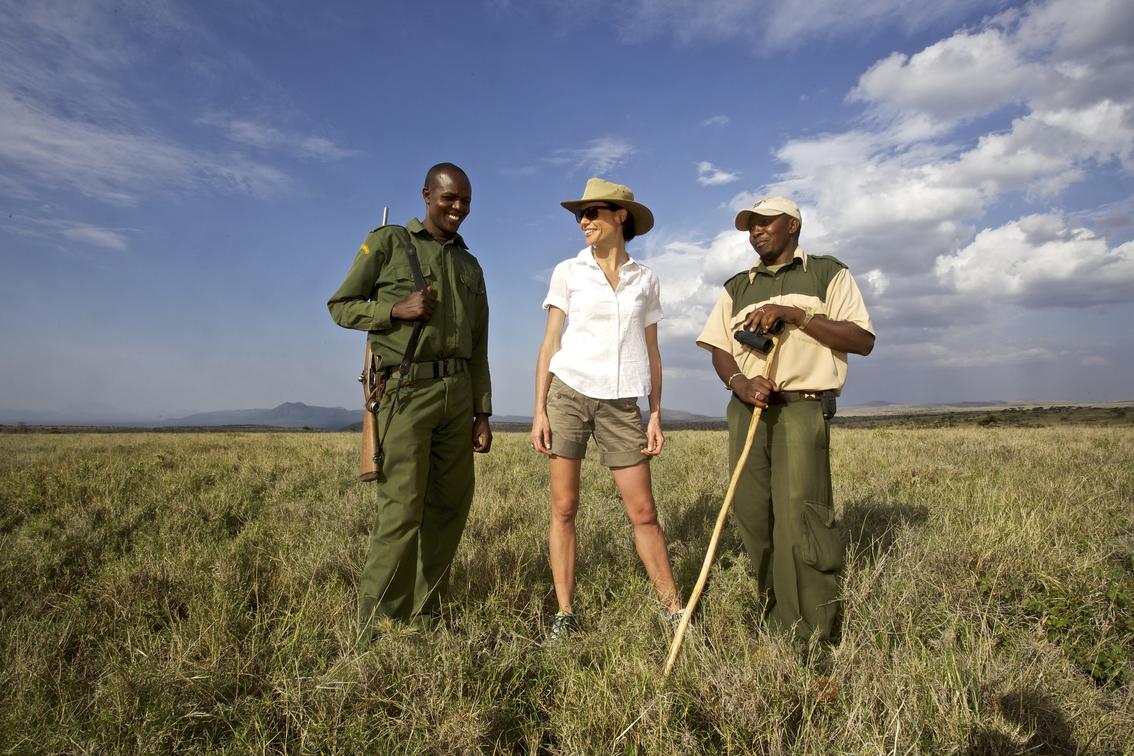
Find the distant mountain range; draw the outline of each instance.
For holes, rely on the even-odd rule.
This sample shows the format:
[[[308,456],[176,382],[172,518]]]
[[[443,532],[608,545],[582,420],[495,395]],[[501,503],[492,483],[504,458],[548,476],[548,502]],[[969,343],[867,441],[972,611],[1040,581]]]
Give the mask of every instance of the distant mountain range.
[[[286,402],[273,408],[217,411],[193,414],[184,417],[156,419],[114,417],[109,411],[102,415],[64,411],[32,411],[0,410],[0,424],[13,425],[20,423],[43,426],[134,427],[152,428],[246,426],[327,431],[356,430],[361,427],[362,410],[308,405],[300,402]],[[1082,404],[1076,402],[1046,403],[994,401],[972,401],[914,406],[875,401],[862,404],[840,406],[839,413],[849,415],[886,415],[906,413],[929,413],[1058,404],[1065,405]],[[721,424],[725,419],[678,410],[662,408],[663,423],[669,425]],[[530,425],[532,417],[521,415],[494,415],[491,421],[496,425]]]
[[[194,414],[182,417],[151,420],[141,419],[107,419],[73,416],[63,412],[25,412],[0,410],[0,424],[25,423],[35,425],[75,425],[137,427],[198,427],[251,426],[332,431],[357,429],[361,427],[362,410],[308,405],[300,402],[286,402],[273,408],[214,411]],[[666,422],[685,423],[715,423],[722,419],[682,411],[663,408],[662,415]],[[498,415],[491,418],[495,424],[521,424],[530,425],[532,417],[517,415]]]
[[[294,429],[339,430],[361,422],[362,409],[349,410],[341,407],[324,407],[307,405],[300,402],[286,402],[273,408],[216,411],[193,414],[184,417],[156,419],[115,417],[108,412],[98,414],[58,411],[28,411],[0,410],[0,423],[7,424],[25,423],[32,425],[68,425],[153,428],[172,427],[256,426]]]
[[[253,409],[206,412],[162,421],[156,424],[160,427],[180,426],[205,427],[236,425],[250,425],[300,429],[307,428],[322,430],[338,430],[362,421],[362,409],[350,410],[340,407],[328,407],[312,406],[297,402],[287,402],[270,409]]]

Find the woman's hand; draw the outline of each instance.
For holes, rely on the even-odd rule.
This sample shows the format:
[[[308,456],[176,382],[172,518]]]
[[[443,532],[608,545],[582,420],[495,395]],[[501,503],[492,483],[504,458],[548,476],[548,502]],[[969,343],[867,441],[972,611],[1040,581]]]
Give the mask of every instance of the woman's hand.
[[[546,412],[536,412],[533,417],[532,429],[530,436],[530,445],[536,451],[546,456],[551,456],[551,441],[552,437],[551,433],[550,424],[547,417]]]
[[[643,454],[652,457],[659,455],[662,451],[665,441],[660,422],[660,411],[650,412],[647,428],[647,446],[641,450]]]

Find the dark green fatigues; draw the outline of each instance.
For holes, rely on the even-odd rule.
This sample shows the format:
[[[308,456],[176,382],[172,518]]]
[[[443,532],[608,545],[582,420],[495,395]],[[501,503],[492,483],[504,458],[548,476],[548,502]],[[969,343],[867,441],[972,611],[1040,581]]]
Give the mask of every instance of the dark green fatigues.
[[[770,624],[806,640],[816,633],[821,640],[834,640],[841,614],[838,593],[845,552],[843,533],[835,523],[829,460],[829,425],[819,402],[801,398],[801,392],[840,391],[845,377],[846,355],[830,349],[793,326],[782,334],[770,377],[779,385],[786,403],[774,404],[763,410],[752,448],[735,490],[733,514],[748,553]],[[842,263],[832,257],[808,256],[799,248],[792,261],[774,270],[761,265],[730,278],[697,343],[703,347],[724,349],[734,356],[746,376],[759,375],[764,359],[734,341],[731,333],[755,307],[771,303],[811,308],[834,320],[849,321],[873,331],[856,285]],[[734,469],[745,443],[754,408],[733,395],[727,409],[730,461]]]
[[[769,621],[782,630],[793,629],[804,640],[817,630],[822,640],[832,640],[839,615],[839,581],[844,561],[844,545],[841,531],[835,527],[828,452],[828,421],[823,417],[819,402],[806,400],[767,407],[762,413],[750,454],[736,486],[733,514],[751,562]],[[733,396],[727,407],[730,468],[735,468],[745,442],[754,407]]]
[[[426,282],[434,287],[435,303],[431,318],[422,329],[411,373],[399,388],[398,370],[414,324],[391,319],[391,308],[414,289],[413,275],[396,227],[383,227],[370,232],[346,277],[328,303],[332,317],[340,326],[368,331],[372,349],[388,373],[378,417],[385,457],[377,483],[378,506],[359,590],[360,643],[369,641],[371,619],[377,615],[404,620],[435,614],[447,584],[449,570],[471,506],[474,486],[472,423],[474,414],[491,412],[491,390],[487,356],[488,306],[482,269],[459,235],[444,244],[436,240],[416,218],[407,224]]]

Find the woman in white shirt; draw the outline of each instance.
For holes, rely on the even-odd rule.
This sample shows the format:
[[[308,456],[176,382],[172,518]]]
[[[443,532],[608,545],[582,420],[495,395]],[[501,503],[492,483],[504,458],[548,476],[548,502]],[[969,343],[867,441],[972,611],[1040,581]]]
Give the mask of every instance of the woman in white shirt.
[[[649,459],[661,453],[665,442],[660,423],[662,372],[656,325],[662,317],[657,274],[628,256],[626,242],[651,230],[654,216],[627,187],[591,177],[581,199],[560,203],[575,215],[587,247],[555,268],[544,307],[548,310],[546,329],[537,360],[531,446],[550,460],[551,512],[549,554],[558,606],[551,630],[553,639],[578,627],[573,610],[576,541],[575,520],[580,498],[580,470],[589,437],[594,436],[602,464],[610,468],[633,528],[636,549],[660,598],[665,615],[675,626],[682,613],[652,492]],[[644,430],[637,398],[646,394],[649,401],[649,419]]]

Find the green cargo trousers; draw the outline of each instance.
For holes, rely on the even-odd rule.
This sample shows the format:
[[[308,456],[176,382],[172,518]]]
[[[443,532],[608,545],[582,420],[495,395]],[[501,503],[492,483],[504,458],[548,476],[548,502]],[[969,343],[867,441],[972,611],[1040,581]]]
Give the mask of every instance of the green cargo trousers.
[[[804,641],[817,632],[820,640],[834,641],[841,612],[838,594],[846,547],[840,528],[835,527],[828,448],[829,430],[818,401],[799,401],[769,407],[763,411],[749,457],[736,486],[733,513],[752,564],[768,622],[773,627],[794,633]],[[727,408],[730,467],[734,468],[743,448],[754,409],[733,396]]]
[[[385,457],[377,483],[377,512],[371,532],[368,552],[359,587],[359,644],[364,647],[370,640],[372,618],[382,616],[403,620],[430,618],[437,613],[448,582],[450,568],[466,522],[474,492],[474,467],[472,445],[473,404],[469,377],[466,372],[444,378],[420,380],[396,390],[397,374],[390,379],[378,413]],[[385,424],[394,410],[388,431]]]

